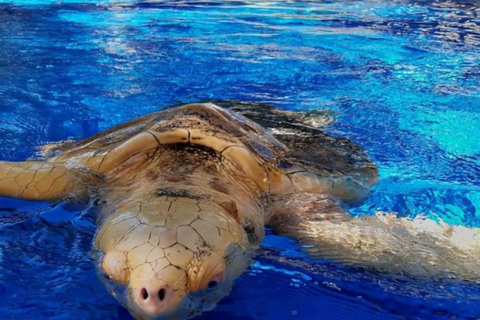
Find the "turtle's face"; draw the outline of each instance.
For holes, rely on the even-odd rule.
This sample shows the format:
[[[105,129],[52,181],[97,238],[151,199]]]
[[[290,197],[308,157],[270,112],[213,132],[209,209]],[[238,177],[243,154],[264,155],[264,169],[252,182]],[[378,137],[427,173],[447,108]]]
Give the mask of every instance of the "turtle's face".
[[[154,202],[131,204],[122,208],[105,222],[96,237],[96,245],[100,252],[98,264],[99,271],[104,274],[107,287],[113,296],[123,304],[137,319],[186,319],[213,308],[218,301],[230,291],[233,280],[245,270],[250,260],[247,254],[247,238],[245,232],[238,222],[220,207],[204,204],[194,200],[179,198],[166,198]]]

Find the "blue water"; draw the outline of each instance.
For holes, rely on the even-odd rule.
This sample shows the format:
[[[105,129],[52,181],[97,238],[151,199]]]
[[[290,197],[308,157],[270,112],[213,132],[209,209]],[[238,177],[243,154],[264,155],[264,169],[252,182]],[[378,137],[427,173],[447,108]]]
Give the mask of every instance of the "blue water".
[[[470,1],[232,1],[79,1],[20,0],[0,2],[0,159],[21,160],[34,156],[38,145],[71,138],[84,138],[122,122],[173,104],[210,99],[234,99],[265,102],[282,109],[301,110],[319,109],[330,110],[335,122],[327,130],[331,135],[347,137],[364,147],[380,168],[381,180],[363,205],[352,210],[355,214],[371,214],[377,210],[391,210],[410,217],[422,214],[454,224],[480,228],[480,5]],[[475,319],[480,318],[480,284],[448,283],[391,278],[309,259],[292,239],[275,236],[269,232],[256,263],[238,280],[232,293],[213,311],[205,314],[199,319]],[[97,280],[90,253],[96,214],[79,208],[0,198],[0,319],[131,319]]]

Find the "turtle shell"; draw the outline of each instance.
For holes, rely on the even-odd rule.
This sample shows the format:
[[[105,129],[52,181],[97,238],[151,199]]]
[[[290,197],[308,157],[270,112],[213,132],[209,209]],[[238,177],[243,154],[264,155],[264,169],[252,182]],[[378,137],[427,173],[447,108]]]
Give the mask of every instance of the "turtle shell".
[[[338,173],[352,177],[368,185],[374,184],[378,178],[378,169],[362,148],[346,138],[332,137],[324,133],[321,129],[335,121],[332,112],[324,110],[316,110],[305,112],[293,112],[276,109],[266,104],[231,100],[220,100],[214,102],[222,107],[233,111],[255,122],[263,127],[284,145],[288,148],[287,161],[296,163],[308,170],[329,173]]]
[[[264,105],[231,101],[220,101],[223,108],[211,103],[189,104],[160,111],[123,124],[78,143],[61,149],[61,154],[49,160],[55,162],[66,162],[72,165],[85,165],[95,172],[105,174],[133,155],[151,150],[169,144],[184,144],[201,146],[211,148],[230,161],[242,172],[254,181],[261,190],[268,193],[292,193],[297,192],[330,193],[347,203],[358,201],[368,193],[369,185],[376,179],[376,168],[361,149],[346,139],[332,138],[308,123],[308,115],[280,111]]]

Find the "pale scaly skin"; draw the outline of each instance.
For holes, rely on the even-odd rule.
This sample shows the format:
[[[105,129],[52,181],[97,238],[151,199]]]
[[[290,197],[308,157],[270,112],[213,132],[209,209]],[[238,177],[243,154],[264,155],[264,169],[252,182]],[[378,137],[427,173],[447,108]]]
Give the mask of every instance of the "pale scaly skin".
[[[67,198],[69,194],[75,192],[77,195],[86,193],[87,189],[85,182],[93,182],[94,176],[90,174],[86,175],[77,170],[70,170],[61,164],[53,164],[44,162],[29,161],[25,162],[0,162],[0,195],[8,197],[21,198],[29,200],[48,200],[52,201]]]
[[[480,279],[478,268],[471,268],[480,262],[476,230],[468,229],[468,245],[462,245],[458,234],[466,230],[433,227],[432,221],[401,219],[391,215],[366,218],[350,218],[347,205],[362,202],[377,177],[377,169],[361,149],[345,139],[329,137],[318,129],[307,125],[312,121],[289,120],[289,114],[261,106],[250,107],[240,103],[232,108],[258,121],[270,131],[243,116],[211,104],[192,104],[154,113],[112,129],[79,143],[48,148],[46,162],[0,162],[0,195],[27,199],[56,201],[71,197],[85,198],[89,195],[102,205],[95,242],[98,269],[108,289],[137,319],[188,318],[213,307],[230,289],[233,280],[241,274],[264,237],[263,225],[270,224],[280,233],[291,236],[311,245],[311,254],[350,265],[360,266],[388,273],[404,273],[415,276],[455,277],[468,280]]]
[[[230,290],[233,280],[245,270],[250,260],[247,253],[252,250],[243,229],[233,217],[221,207],[191,199],[162,196],[146,203],[137,200],[121,206],[117,212],[109,217],[100,230],[96,238],[96,247],[105,254],[101,262],[101,268],[112,281],[128,288],[128,292],[118,292],[111,285],[111,293],[128,307],[132,314],[138,318],[154,318],[159,315],[167,316],[173,319],[189,317],[212,307]],[[192,296],[188,293],[209,290],[206,294]]]
[[[391,212],[378,212],[374,215],[354,218],[345,214],[345,210],[338,201],[328,195],[304,193],[270,200],[269,211],[269,223],[275,226],[277,232],[297,238],[305,245],[310,256],[386,274],[414,278],[431,278],[448,281],[453,279],[480,282],[480,273],[478,267],[480,263],[480,229],[461,226],[450,226],[443,222],[436,222],[421,215],[413,219],[398,216]]]

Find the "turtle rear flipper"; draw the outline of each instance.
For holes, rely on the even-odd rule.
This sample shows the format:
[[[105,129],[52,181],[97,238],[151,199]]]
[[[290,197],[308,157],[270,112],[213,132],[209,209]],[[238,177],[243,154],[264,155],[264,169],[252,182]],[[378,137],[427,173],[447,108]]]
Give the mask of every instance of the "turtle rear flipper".
[[[86,184],[87,176],[75,170],[68,169],[62,164],[36,161],[14,162],[6,162],[0,161],[0,196],[19,198],[29,200],[36,200],[55,201],[64,199],[73,194],[79,195],[83,195],[87,190]]]

